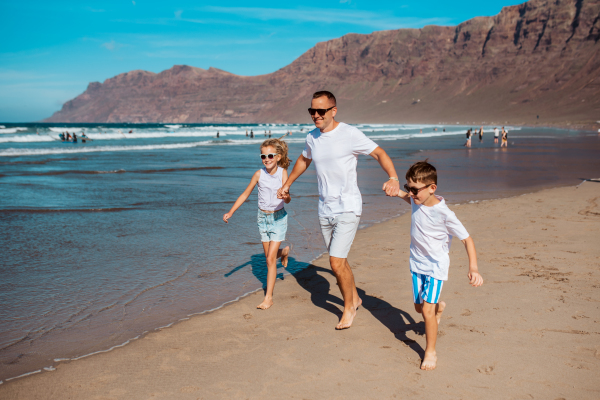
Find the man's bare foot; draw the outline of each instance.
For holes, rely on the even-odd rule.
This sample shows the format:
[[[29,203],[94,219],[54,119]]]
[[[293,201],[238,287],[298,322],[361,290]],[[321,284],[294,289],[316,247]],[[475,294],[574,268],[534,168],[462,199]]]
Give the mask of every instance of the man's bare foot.
[[[438,310],[436,314],[436,319],[439,326],[440,323],[442,314],[446,306],[446,304],[444,301],[440,301],[438,304]]]
[[[288,257],[290,252],[290,248],[291,247],[287,246],[282,250],[281,260],[281,264],[282,264],[284,268],[287,268],[288,262]]]
[[[257,306],[257,309],[260,309],[265,310],[269,308],[273,305],[273,302],[271,298],[265,298],[261,304]]]
[[[337,330],[341,330],[346,329],[351,327],[353,320],[356,315],[356,309],[349,311],[344,310],[344,312],[340,321],[336,327],[335,329]]]
[[[358,309],[362,304],[362,299],[360,297],[356,297],[358,298],[358,301],[354,304],[355,310],[359,310]]]
[[[432,370],[436,368],[437,360],[436,352],[434,351],[432,352],[425,352],[425,353],[420,369],[423,370]]]

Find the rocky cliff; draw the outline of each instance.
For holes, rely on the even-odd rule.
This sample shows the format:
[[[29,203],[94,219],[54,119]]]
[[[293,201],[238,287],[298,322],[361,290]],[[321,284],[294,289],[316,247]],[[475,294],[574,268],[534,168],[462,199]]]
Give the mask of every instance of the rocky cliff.
[[[351,34],[318,44],[287,66],[268,75],[244,77],[213,68],[207,70],[186,66],[177,66],[157,74],[139,70],[118,75],[102,83],[92,82],[84,93],[64,104],[62,109],[45,121],[52,122],[162,122],[177,123],[308,122],[307,109],[312,91],[329,89],[338,97],[339,119],[349,122],[499,122],[522,123],[589,123],[600,119],[600,0],[532,0],[523,4],[504,8],[497,16],[473,18],[455,27],[428,26],[421,29],[405,29],[375,32],[369,35]]]

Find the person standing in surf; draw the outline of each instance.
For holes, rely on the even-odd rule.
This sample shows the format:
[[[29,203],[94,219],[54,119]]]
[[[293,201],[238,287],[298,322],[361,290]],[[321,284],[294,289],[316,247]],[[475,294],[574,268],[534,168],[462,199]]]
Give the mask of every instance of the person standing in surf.
[[[336,329],[345,329],[351,327],[357,309],[362,302],[358,295],[353,274],[347,259],[353,241],[357,230],[362,212],[362,199],[357,183],[357,158],[359,154],[369,155],[376,159],[390,178],[384,183],[383,188],[388,196],[396,196],[399,191],[399,181],[393,163],[385,151],[358,129],[334,119],[337,113],[336,97],[328,91],[320,91],[313,94],[311,106],[308,110],[316,128],[307,134],[305,149],[299,157],[288,179],[278,192],[278,197],[282,199],[287,198],[291,186],[306,170],[314,160],[318,181],[319,195],[318,214],[322,233],[329,255],[329,261],[344,300],[344,310]]]
[[[278,190],[288,178],[287,169],[291,163],[288,157],[288,146],[282,139],[267,139],[261,145],[261,157],[264,168],[255,172],[249,185],[236,201],[228,213],[223,215],[223,221],[227,223],[234,213],[247,199],[257,184],[258,186],[258,211],[257,222],[268,268],[266,289],[264,301],[257,308],[265,310],[273,306],[273,297],[274,287],[277,275],[277,259],[281,259],[282,266],[287,267],[290,248],[287,246],[283,249],[279,249],[281,242],[285,241],[287,229],[287,213],[284,207],[284,203],[288,203],[292,200],[289,194],[278,198]]]

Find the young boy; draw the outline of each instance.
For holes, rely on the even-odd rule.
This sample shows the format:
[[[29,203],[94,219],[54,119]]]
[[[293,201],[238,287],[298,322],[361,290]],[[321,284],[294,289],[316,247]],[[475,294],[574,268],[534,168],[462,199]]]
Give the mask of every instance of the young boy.
[[[437,187],[437,173],[435,168],[425,160],[412,165],[406,173],[407,184],[403,187],[410,193],[400,191],[399,196],[412,206],[412,215],[410,255],[410,266],[415,310],[423,315],[426,335],[426,350],[421,366],[422,370],[435,370],[437,360],[435,347],[439,322],[446,304],[439,299],[443,283],[448,279],[449,261],[449,253],[452,237],[456,236],[464,243],[469,259],[469,268],[468,277],[472,286],[477,287],[483,285],[483,279],[478,271],[474,242],[464,227],[447,205],[442,197],[435,195]]]

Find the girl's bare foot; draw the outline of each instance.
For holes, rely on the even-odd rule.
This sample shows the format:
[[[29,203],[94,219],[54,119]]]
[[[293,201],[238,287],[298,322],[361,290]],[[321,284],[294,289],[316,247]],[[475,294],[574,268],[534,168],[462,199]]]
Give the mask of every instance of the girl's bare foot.
[[[266,298],[265,296],[265,298],[261,304],[257,306],[257,309],[260,309],[265,310],[269,308],[273,305],[273,302],[271,298]]]
[[[446,304],[444,301],[440,301],[438,304],[438,309],[436,315],[436,319],[439,326],[440,323],[442,314],[446,306]]]
[[[282,250],[281,261],[281,262],[284,268],[287,268],[288,262],[288,257],[290,252],[290,248],[291,247],[287,246]]]
[[[351,327],[353,320],[356,315],[356,309],[349,311],[344,310],[344,312],[340,321],[336,327],[335,329],[337,330],[341,330],[346,329]]]
[[[437,360],[436,352],[435,351],[431,352],[426,351],[420,368],[422,370],[432,370],[436,368]]]

